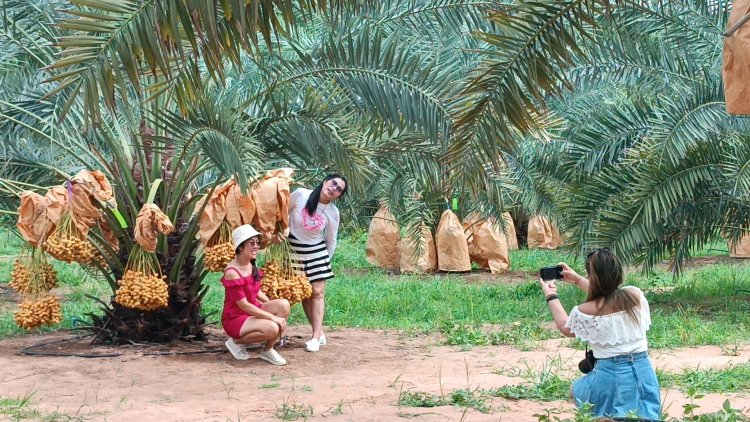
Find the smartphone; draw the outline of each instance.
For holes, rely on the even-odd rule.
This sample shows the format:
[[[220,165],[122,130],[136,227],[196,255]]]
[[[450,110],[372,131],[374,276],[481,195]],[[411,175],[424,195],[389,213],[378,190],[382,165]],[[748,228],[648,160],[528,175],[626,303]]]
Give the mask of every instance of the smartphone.
[[[539,274],[541,279],[545,281],[556,280],[561,280],[563,277],[563,273],[562,275],[563,268],[560,264],[556,266],[544,267],[540,269]]]

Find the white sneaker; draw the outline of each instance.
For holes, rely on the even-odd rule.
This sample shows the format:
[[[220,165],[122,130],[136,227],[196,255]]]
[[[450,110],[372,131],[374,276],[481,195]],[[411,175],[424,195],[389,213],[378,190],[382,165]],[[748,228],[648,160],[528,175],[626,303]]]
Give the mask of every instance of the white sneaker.
[[[311,352],[318,352],[320,349],[320,344],[318,339],[312,338],[305,343],[305,347],[306,351]]]
[[[225,345],[235,359],[240,360],[247,360],[251,357],[242,346],[235,343],[233,338],[229,338],[225,343]]]
[[[321,335],[318,341],[320,346],[323,346],[327,344],[327,341],[325,335]]]
[[[264,360],[274,365],[282,366],[287,364],[287,362],[276,350],[272,348],[266,352],[265,350],[260,353],[260,359]]]

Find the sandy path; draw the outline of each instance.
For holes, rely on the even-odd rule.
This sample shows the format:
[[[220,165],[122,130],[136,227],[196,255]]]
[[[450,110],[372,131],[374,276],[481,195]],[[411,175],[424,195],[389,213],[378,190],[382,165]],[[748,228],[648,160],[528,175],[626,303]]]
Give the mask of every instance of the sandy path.
[[[450,406],[431,408],[398,408],[398,397],[401,390],[448,394],[458,389],[492,388],[524,382],[521,378],[495,373],[498,368],[540,368],[558,360],[572,369],[565,376],[575,376],[574,368],[582,352],[561,346],[560,340],[542,342],[538,350],[525,353],[509,347],[482,347],[463,352],[460,348],[440,345],[438,338],[409,338],[395,332],[370,331],[347,329],[328,331],[329,344],[318,353],[305,353],[300,339],[308,328],[292,327],[293,342],[280,350],[290,363],[287,367],[274,367],[255,358],[244,362],[235,361],[228,353],[186,356],[145,356],[130,348],[120,348],[126,355],[113,358],[42,357],[20,355],[19,350],[25,346],[65,335],[30,336],[0,341],[0,364],[4,372],[0,382],[0,398],[17,398],[33,391],[32,404],[43,414],[59,413],[99,421],[254,421],[279,420],[274,414],[285,406],[312,409],[312,418],[339,421],[375,421],[416,419],[422,421],[480,421],[510,421],[537,420],[532,415],[547,409],[559,409],[567,416],[574,406],[565,402],[538,403],[529,401],[515,402],[497,398],[491,401],[492,411],[486,414]],[[656,367],[669,372],[685,368],[721,367],[750,360],[750,347],[743,347],[740,356],[723,356],[719,347],[698,347],[675,350],[653,351]],[[699,401],[701,413],[718,410],[726,397],[735,408],[750,408],[750,398],[746,395],[710,395]],[[687,398],[679,391],[663,391],[670,414],[678,417]],[[212,347],[221,347],[220,336],[209,342]]]

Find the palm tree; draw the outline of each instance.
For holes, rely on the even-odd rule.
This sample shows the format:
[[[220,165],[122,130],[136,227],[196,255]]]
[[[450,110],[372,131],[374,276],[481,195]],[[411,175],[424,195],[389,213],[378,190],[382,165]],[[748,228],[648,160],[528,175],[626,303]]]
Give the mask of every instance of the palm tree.
[[[748,120],[726,114],[721,80],[721,39],[728,17],[728,1],[683,0],[664,5],[656,3],[617,11],[594,33],[597,42],[586,46],[582,60],[568,70],[567,78],[575,86],[550,106],[567,123],[558,140],[541,149],[540,156],[557,157],[554,162],[541,163],[537,158],[538,169],[560,188],[559,209],[569,217],[567,226],[573,235],[573,246],[582,252],[598,246],[612,246],[625,261],[640,263],[647,269],[669,256],[676,274],[695,250],[722,236],[736,240],[748,226],[746,165],[750,157],[747,153]]]
[[[16,2],[4,22],[2,35],[12,40],[2,57],[3,79],[18,82],[4,85],[0,106],[1,131],[7,139],[3,153],[2,186],[7,204],[12,204],[16,193],[22,189],[44,190],[69,178],[81,168],[100,169],[115,185],[118,209],[104,209],[106,223],[113,228],[120,242],[119,251],[113,249],[100,235],[92,234],[89,239],[106,259],[106,264],[96,268],[115,291],[133,246],[132,227],[141,205],[152,198],[176,225],[176,232],[159,242],[157,253],[163,273],[169,277],[170,300],[168,308],[152,312],[135,311],[114,303],[102,303],[104,316],[93,316],[92,327],[100,340],[118,343],[132,341],[170,341],[176,338],[201,338],[203,317],[200,313],[200,301],[208,288],[201,283],[206,274],[200,255],[196,255],[197,220],[191,217],[199,194],[207,192],[225,177],[235,176],[242,187],[247,187],[247,175],[261,174],[264,153],[242,113],[216,90],[209,89],[180,114],[168,96],[157,96],[147,103],[137,88],[127,87],[116,93],[109,91],[103,102],[120,111],[117,115],[98,113],[99,101],[77,95],[82,86],[111,87],[113,72],[105,77],[103,86],[82,63],[83,57],[93,60],[92,49],[102,40],[77,31],[103,32],[105,26],[82,28],[81,23],[62,19],[55,10],[59,4]],[[111,23],[117,20],[116,15],[132,12],[131,20],[121,24],[144,23],[158,8],[157,2],[79,2],[80,8],[67,10],[92,26],[97,17]],[[53,62],[53,42],[65,48],[74,43],[78,51],[51,65],[52,69],[70,66],[76,68],[61,74],[50,74],[44,66]],[[166,82],[165,75],[145,75],[139,67],[135,75],[143,82]],[[272,15],[254,20],[259,26],[282,27]],[[126,31],[110,35],[126,44]],[[47,79],[46,92],[36,88],[34,84]],[[93,4],[104,8],[95,13],[87,7]],[[292,11],[294,4],[284,3],[282,9]],[[48,30],[59,21],[60,31]],[[16,63],[27,64],[20,73]],[[191,6],[205,6],[202,1]],[[127,30],[137,31],[137,24]],[[28,56],[40,57],[36,62]]]
[[[536,125],[545,94],[560,91],[555,83],[564,77],[561,67],[572,62],[571,50],[577,51],[575,34],[588,32],[594,16],[607,10],[608,1],[552,1],[513,4],[500,1],[418,0],[406,2],[337,2],[301,3],[281,2],[278,9],[264,10],[266,3],[234,1],[205,5],[201,2],[102,2],[76,1],[81,10],[70,12],[77,18],[62,20],[61,27],[86,33],[60,39],[64,58],[51,66],[64,71],[54,77],[58,90],[82,94],[85,117],[96,124],[99,119],[99,94],[103,95],[109,108],[128,88],[151,93],[151,97],[170,93],[183,113],[202,95],[207,81],[227,82],[226,62],[236,69],[249,65],[241,52],[249,52],[256,62],[271,65],[263,53],[274,46],[284,56],[289,50],[284,37],[271,41],[271,33],[284,22],[293,24],[297,35],[311,29],[312,39],[322,34],[320,27],[328,28],[328,46],[321,45],[309,59],[322,61],[303,63],[305,70],[288,80],[277,80],[262,69],[256,75],[274,88],[294,83],[337,80],[341,89],[355,91],[358,98],[354,106],[386,120],[393,126],[426,131],[433,143],[439,135],[447,149],[441,161],[450,169],[440,190],[455,189],[473,194],[490,190],[504,154],[514,154],[519,130],[522,134]],[[407,56],[414,53],[437,64],[457,64],[444,73],[425,70],[424,64]],[[389,46],[388,51],[403,54],[393,63],[376,49],[382,37]],[[373,59],[392,65],[390,71],[407,71],[406,79],[390,77]],[[314,21],[298,19],[315,5],[327,12]],[[246,30],[248,23],[257,24],[258,31]],[[468,80],[456,75],[460,72],[473,74]],[[338,49],[336,43],[348,44],[348,50]],[[141,28],[158,28],[156,35]],[[255,35],[260,31],[265,45]],[[326,61],[340,67],[325,67]],[[487,163],[494,171],[484,172]],[[446,53],[434,55],[435,48]],[[342,33],[358,38],[349,40]],[[382,100],[396,94],[397,99]],[[433,90],[419,90],[429,85]],[[362,13],[340,13],[345,10]]]
[[[343,171],[364,194],[356,207],[373,198],[387,198],[401,219],[415,234],[422,223],[433,224],[447,200],[456,197],[487,214],[497,215],[512,207],[551,213],[562,210],[576,216],[571,227],[583,224],[579,202],[561,200],[560,189],[569,185],[570,196],[589,194],[572,189],[606,170],[600,163],[580,177],[568,157],[576,152],[575,140],[546,142],[569,130],[576,133],[574,118],[564,115],[565,104],[583,93],[569,89],[593,76],[586,59],[612,45],[593,42],[592,34],[603,37],[632,10],[659,10],[656,5],[608,14],[608,2],[584,1],[517,3],[446,0],[371,3],[337,2],[277,2],[227,2],[75,1],[62,18],[55,9],[13,4],[33,17],[6,22],[4,35],[15,38],[2,63],[9,63],[29,53],[27,38],[40,37],[57,43],[58,50],[40,42],[48,55],[31,67],[16,93],[0,92],[0,134],[24,141],[5,151],[1,183],[5,192],[56,185],[81,168],[100,168],[117,184],[118,210],[106,210],[106,218],[119,237],[121,249],[117,254],[95,235],[90,238],[108,260],[99,270],[114,289],[133,244],[129,230],[141,205],[151,196],[179,229],[158,244],[158,257],[170,284],[170,307],[156,312],[137,312],[104,302],[104,315],[92,318],[101,341],[168,341],[182,337],[201,338],[200,300],[206,289],[202,282],[206,274],[196,247],[195,202],[232,175],[244,186],[267,165],[290,164],[300,168],[300,181],[312,180],[328,168]],[[632,142],[606,150],[613,167]],[[577,103],[580,110],[594,110],[594,102],[587,107],[585,99]],[[594,229],[585,244],[602,241]],[[33,80],[48,80],[38,93]],[[59,29],[43,31],[50,22],[59,22]],[[34,145],[46,145],[43,153],[34,153]],[[602,207],[601,216],[617,208]],[[557,155],[539,156],[551,148]],[[637,245],[637,239],[616,247]],[[25,31],[8,31],[15,25]],[[53,64],[51,54],[61,53]]]

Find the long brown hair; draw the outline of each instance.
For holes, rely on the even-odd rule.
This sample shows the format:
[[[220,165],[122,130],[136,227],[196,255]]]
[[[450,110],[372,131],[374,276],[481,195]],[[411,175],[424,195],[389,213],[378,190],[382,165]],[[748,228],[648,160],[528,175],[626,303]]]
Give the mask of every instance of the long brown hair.
[[[588,274],[589,284],[588,295],[586,301],[588,302],[603,298],[603,303],[600,309],[604,309],[607,304],[616,312],[625,310],[634,322],[638,322],[639,316],[635,309],[640,305],[639,300],[620,288],[624,280],[624,272],[621,264],[618,258],[607,248],[600,248],[589,254],[586,261],[586,270]]]

